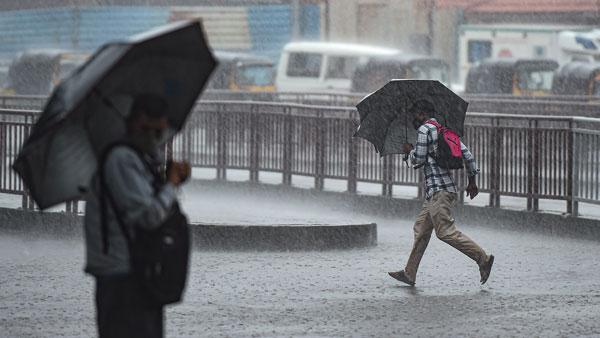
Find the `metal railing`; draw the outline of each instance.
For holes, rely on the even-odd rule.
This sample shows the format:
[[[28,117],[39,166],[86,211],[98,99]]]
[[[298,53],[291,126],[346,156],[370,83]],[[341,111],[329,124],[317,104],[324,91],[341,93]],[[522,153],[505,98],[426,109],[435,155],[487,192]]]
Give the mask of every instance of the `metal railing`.
[[[381,159],[369,142],[352,137],[358,125],[358,114],[354,108],[292,104],[205,100],[198,103],[184,128],[170,144],[169,153],[175,158],[190,161],[193,167],[215,168],[219,179],[226,179],[228,169],[249,170],[251,181],[258,181],[261,171],[282,173],[282,184],[291,185],[293,175],[300,175],[314,178],[314,189],[323,190],[325,179],[346,180],[347,192],[356,193],[358,182],[381,184],[381,196],[392,196],[393,190],[405,186],[419,187],[418,196],[423,197],[421,174],[401,162],[401,156],[386,156]],[[467,113],[463,142],[469,146],[482,172],[476,179],[481,191],[490,194],[489,206],[501,206],[501,196],[526,197],[528,210],[539,210],[539,199],[565,200],[567,213],[577,214],[579,202],[600,204],[600,119],[575,117],[521,116],[503,114]],[[35,112],[1,110],[0,115],[0,148],[2,155],[0,170],[0,192],[24,195],[23,207],[31,207],[21,183],[10,166],[31,126]],[[463,201],[465,183],[464,170],[455,175],[460,192],[458,201]]]

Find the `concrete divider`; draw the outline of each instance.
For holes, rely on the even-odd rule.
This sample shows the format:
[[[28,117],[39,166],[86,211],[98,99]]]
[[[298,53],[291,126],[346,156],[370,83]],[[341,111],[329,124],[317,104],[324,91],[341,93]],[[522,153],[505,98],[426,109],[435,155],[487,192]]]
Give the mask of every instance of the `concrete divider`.
[[[222,224],[207,224],[191,223],[190,227],[194,249],[205,250],[239,250],[278,251],[323,250],[347,249],[373,246],[377,245],[377,227],[376,223],[364,224],[334,225],[297,224],[289,225],[266,224],[246,225]],[[43,212],[18,209],[0,208],[0,231],[4,233],[11,233],[15,234],[24,233],[33,237],[59,238],[78,237],[83,238],[83,216],[62,212]]]
[[[377,226],[374,222],[370,224],[336,225],[306,225],[302,224],[288,225],[227,225],[193,224],[193,240],[195,247],[200,249],[219,250],[252,250],[267,251],[271,250],[282,251],[317,250],[347,249],[372,246],[377,245]]]

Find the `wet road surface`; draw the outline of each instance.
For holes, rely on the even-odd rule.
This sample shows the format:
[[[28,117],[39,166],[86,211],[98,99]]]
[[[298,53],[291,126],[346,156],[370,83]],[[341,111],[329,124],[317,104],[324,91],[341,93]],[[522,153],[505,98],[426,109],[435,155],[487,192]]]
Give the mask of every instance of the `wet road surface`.
[[[412,220],[379,219],[363,215],[346,218],[378,222],[378,247],[353,250],[314,252],[193,252],[190,276],[184,302],[166,309],[166,337],[440,337],[592,337],[600,335],[600,271],[597,264],[600,253],[598,242],[560,238],[460,224],[459,228],[497,258],[487,285],[479,286],[479,273],[475,263],[433,236],[421,264],[416,287],[405,286],[388,276],[387,271],[402,269],[412,244]],[[83,273],[84,249],[81,238],[58,239],[32,238],[25,235],[0,235],[0,337],[90,337],[95,335],[93,294],[94,280]],[[225,195],[213,194],[205,199],[199,195],[184,195],[184,204],[192,219],[222,203],[230,203],[232,198]],[[233,200],[240,210],[249,214],[233,218],[269,220],[268,210],[255,210],[254,204],[265,202],[255,196],[237,196]],[[310,222],[319,218],[340,220],[345,210],[332,210],[328,214],[325,206],[304,202],[303,207],[314,208],[320,216],[306,219]],[[280,222],[301,217],[291,211],[299,205],[293,200],[287,211],[285,202],[278,201],[276,220]],[[249,216],[252,209],[261,216]]]

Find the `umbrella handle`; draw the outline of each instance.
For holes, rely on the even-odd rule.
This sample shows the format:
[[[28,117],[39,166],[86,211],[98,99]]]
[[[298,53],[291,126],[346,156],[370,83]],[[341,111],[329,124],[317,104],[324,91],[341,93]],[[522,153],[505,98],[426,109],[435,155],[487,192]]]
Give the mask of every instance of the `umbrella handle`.
[[[408,168],[409,165],[408,163],[409,155],[408,153],[404,153],[403,158],[403,160],[406,164]]]

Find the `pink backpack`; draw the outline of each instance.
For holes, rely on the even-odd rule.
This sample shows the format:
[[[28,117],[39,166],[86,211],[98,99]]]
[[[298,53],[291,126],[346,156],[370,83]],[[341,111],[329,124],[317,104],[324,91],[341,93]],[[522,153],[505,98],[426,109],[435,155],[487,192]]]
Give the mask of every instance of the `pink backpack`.
[[[454,131],[438,124],[438,123],[431,121],[425,122],[432,124],[438,128],[438,135],[437,139],[438,147],[438,153],[436,157],[434,153],[430,155],[435,159],[439,166],[448,169],[463,169],[463,160],[461,146],[461,142],[457,133]]]

